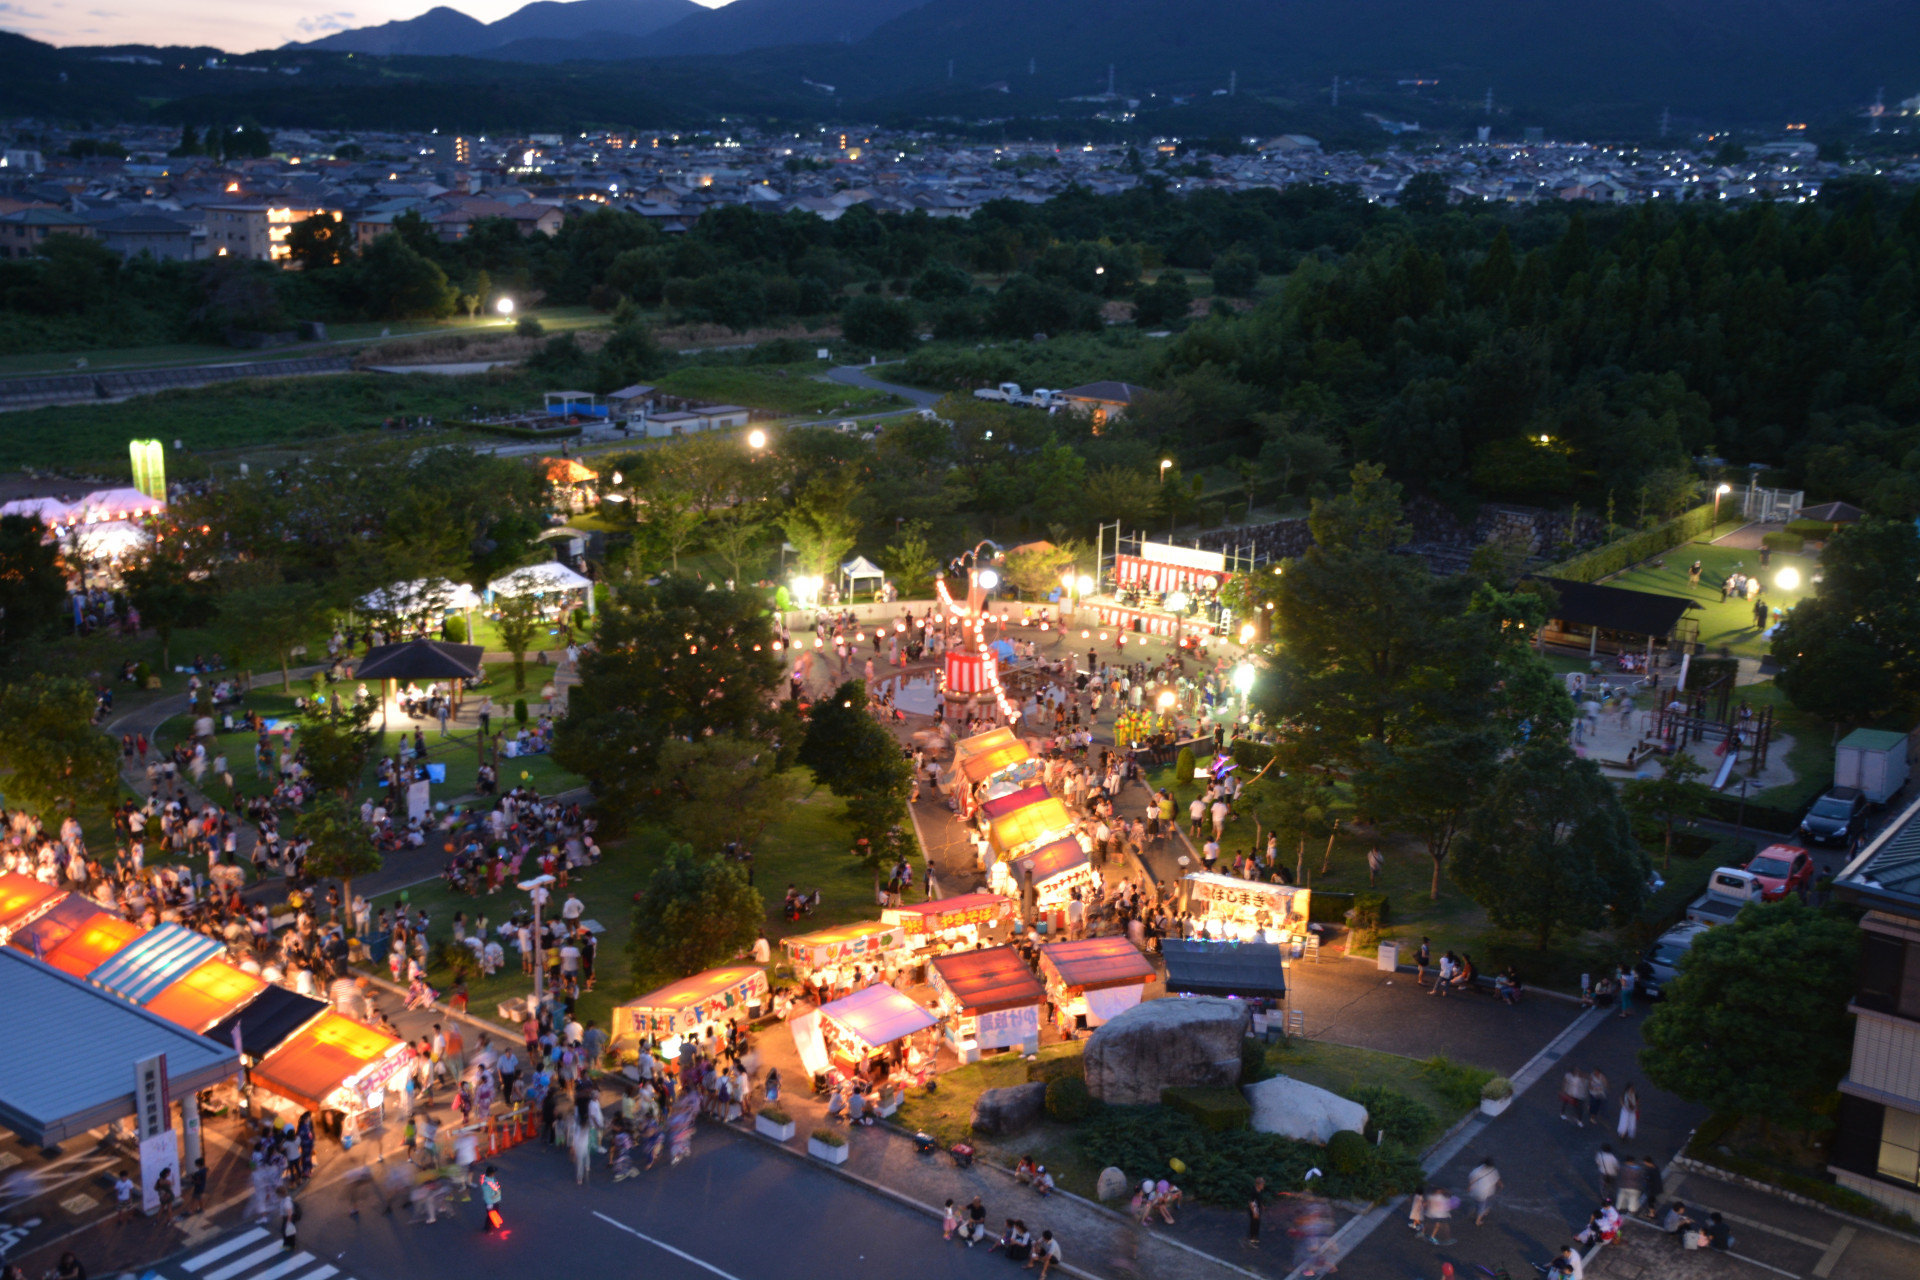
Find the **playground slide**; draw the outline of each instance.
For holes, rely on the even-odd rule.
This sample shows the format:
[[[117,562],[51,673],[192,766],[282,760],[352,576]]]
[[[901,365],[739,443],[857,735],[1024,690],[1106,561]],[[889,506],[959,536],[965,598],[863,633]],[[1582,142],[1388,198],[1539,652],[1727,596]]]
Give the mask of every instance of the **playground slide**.
[[[1718,791],[1724,788],[1729,781],[1737,758],[1737,753],[1730,750],[1724,754],[1711,786],[1713,790]]]

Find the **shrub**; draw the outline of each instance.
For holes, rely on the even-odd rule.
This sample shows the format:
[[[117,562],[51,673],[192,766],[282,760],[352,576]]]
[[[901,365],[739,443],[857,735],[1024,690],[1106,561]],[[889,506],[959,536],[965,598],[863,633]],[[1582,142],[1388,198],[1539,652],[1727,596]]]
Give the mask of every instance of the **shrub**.
[[[524,698],[516,699],[513,704],[513,714],[517,723],[524,725],[528,722],[529,714],[527,703]]]
[[[1175,778],[1176,788],[1182,788],[1192,785],[1197,765],[1196,759],[1191,748],[1183,747],[1177,755],[1175,766]]]
[[[1079,1148],[1096,1165],[1119,1167],[1132,1179],[1167,1176],[1177,1158],[1188,1170],[1179,1177],[1184,1191],[1195,1199],[1221,1205],[1240,1206],[1253,1177],[1263,1176],[1276,1191],[1302,1189],[1307,1171],[1328,1166],[1325,1150],[1316,1144],[1248,1129],[1209,1131],[1188,1116],[1166,1107],[1106,1107],[1101,1109],[1079,1129]],[[1336,1198],[1377,1199],[1417,1187],[1423,1178],[1418,1162],[1399,1147],[1389,1146],[1375,1153],[1364,1171],[1351,1175],[1332,1172],[1314,1183],[1315,1191]]]
[[[843,1147],[847,1145],[847,1141],[844,1135],[835,1130],[827,1128],[821,1128],[813,1131],[811,1135],[812,1139],[830,1147]]]
[[[1371,1161],[1373,1150],[1362,1134],[1349,1130],[1340,1130],[1332,1135],[1326,1146],[1326,1154],[1329,1167],[1334,1173],[1351,1176],[1362,1172]]]
[[[451,979],[470,978],[478,971],[471,948],[462,943],[447,939],[434,947],[430,957],[431,968],[445,971]]]
[[[135,678],[138,685],[144,688],[153,673],[149,663],[142,661],[135,667]]]
[[[1197,509],[1197,517],[1201,528],[1216,528],[1225,523],[1227,507],[1224,501],[1209,500],[1199,503]]]
[[[1389,921],[1389,900],[1385,894],[1363,891],[1354,893],[1352,925],[1357,929],[1377,931]]]
[[[1823,540],[1832,536],[1835,527],[1829,523],[1808,519],[1795,519],[1787,524],[1785,532],[1796,535],[1804,539]]]
[[[1221,1132],[1249,1127],[1252,1110],[1251,1105],[1237,1088],[1222,1086],[1184,1086],[1163,1089],[1161,1097],[1163,1105],[1192,1118],[1208,1131]]]
[[[1483,1084],[1480,1091],[1481,1099],[1489,1101],[1498,1101],[1510,1098],[1514,1095],[1513,1085],[1506,1076],[1494,1076]]]
[[[1354,908],[1356,896],[1353,892],[1323,891],[1316,888],[1309,899],[1309,923],[1339,924],[1344,923],[1348,912]]]
[[[1443,1056],[1436,1056],[1422,1062],[1419,1069],[1432,1088],[1455,1110],[1464,1111],[1477,1107],[1483,1085],[1495,1074],[1488,1070],[1456,1063]]]
[[[531,315],[524,315],[515,323],[515,333],[522,337],[540,337],[546,333],[543,323],[536,317]]]
[[[1362,1086],[1352,1090],[1348,1096],[1368,1109],[1368,1121],[1365,1135],[1370,1141],[1384,1133],[1387,1140],[1415,1149],[1422,1147],[1440,1126],[1439,1116],[1424,1103],[1407,1095],[1383,1086]]]
[[[585,606],[576,606],[572,612],[572,625],[577,629],[586,629],[591,616]]]
[[[783,1125],[791,1123],[791,1117],[789,1113],[775,1106],[768,1105],[760,1108],[758,1114],[774,1125]]]
[[[1056,1122],[1067,1124],[1080,1124],[1094,1111],[1095,1102],[1082,1076],[1063,1075],[1047,1083],[1045,1095],[1045,1107],[1047,1115]]]
[[[1674,519],[1649,530],[1628,535],[1589,552],[1574,557],[1544,571],[1542,575],[1580,582],[1593,582],[1677,546],[1698,534],[1708,531],[1713,524],[1713,506],[1708,504],[1689,511]]]
[[[1256,1083],[1271,1078],[1275,1073],[1268,1063],[1266,1044],[1262,1040],[1252,1037],[1243,1038],[1241,1050],[1241,1085]]]
[[[1805,539],[1802,535],[1789,531],[1766,532],[1762,537],[1763,545],[1775,551],[1792,554],[1798,554],[1804,550]]]
[[[463,644],[467,642],[468,634],[466,618],[456,615],[447,618],[444,624],[443,632],[447,640],[452,643]]]

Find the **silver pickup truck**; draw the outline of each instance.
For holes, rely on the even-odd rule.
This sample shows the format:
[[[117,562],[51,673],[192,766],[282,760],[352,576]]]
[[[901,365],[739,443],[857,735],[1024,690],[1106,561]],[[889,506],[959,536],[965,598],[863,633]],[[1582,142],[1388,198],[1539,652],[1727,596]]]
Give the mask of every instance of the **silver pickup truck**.
[[[1689,906],[1686,913],[1687,920],[1711,926],[1732,921],[1748,903],[1762,901],[1762,886],[1756,877],[1742,868],[1720,867],[1714,870],[1709,880],[1706,892]]]

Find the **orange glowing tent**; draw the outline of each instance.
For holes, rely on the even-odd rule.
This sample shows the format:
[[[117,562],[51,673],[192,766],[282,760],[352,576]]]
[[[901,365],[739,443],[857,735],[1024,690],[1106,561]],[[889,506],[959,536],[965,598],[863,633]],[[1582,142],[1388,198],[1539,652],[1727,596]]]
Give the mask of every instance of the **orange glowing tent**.
[[[0,929],[10,930],[31,922],[63,896],[63,891],[31,877],[13,873],[0,874]]]
[[[147,931],[143,927],[99,911],[81,925],[54,949],[44,954],[44,961],[65,972],[84,979],[117,953]]]
[[[404,1042],[333,1012],[319,1017],[284,1042],[251,1070],[252,1079],[273,1092],[315,1110],[323,1109],[339,1086],[383,1060],[410,1054]]]
[[[151,1012],[197,1032],[203,1032],[256,998],[268,986],[263,979],[245,972],[222,958],[215,957],[202,963],[184,975],[151,1000],[146,1007]]]

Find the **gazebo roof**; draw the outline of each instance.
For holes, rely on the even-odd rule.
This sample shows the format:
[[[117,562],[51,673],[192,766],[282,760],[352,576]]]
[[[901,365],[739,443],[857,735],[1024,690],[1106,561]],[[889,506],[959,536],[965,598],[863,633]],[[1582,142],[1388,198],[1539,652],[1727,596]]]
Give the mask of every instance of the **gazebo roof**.
[[[484,646],[452,643],[427,639],[418,640],[377,646],[362,660],[355,673],[356,679],[436,680],[479,676]]]
[[[1533,579],[1550,587],[1558,594],[1558,603],[1547,609],[1550,616],[1563,622],[1658,638],[1667,636],[1686,612],[1697,607],[1694,601],[1681,597],[1547,577]]]
[[[1802,507],[1797,515],[1798,519],[1834,524],[1855,523],[1862,519],[1865,513],[1861,509],[1846,502],[1837,501],[1809,507]]]

